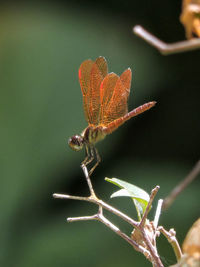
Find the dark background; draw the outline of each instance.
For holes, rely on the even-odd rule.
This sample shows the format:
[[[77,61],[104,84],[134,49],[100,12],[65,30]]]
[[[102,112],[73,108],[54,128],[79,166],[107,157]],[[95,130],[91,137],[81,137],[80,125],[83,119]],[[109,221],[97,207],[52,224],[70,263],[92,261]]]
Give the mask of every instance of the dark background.
[[[84,152],[74,153],[67,145],[67,140],[71,135],[80,133],[87,125],[84,118],[82,107],[82,97],[79,85],[77,72],[82,61],[104,55],[108,62],[109,70],[120,74],[129,66],[133,72],[133,78],[129,103],[129,110],[154,99],[158,102],[155,108],[129,121],[110,136],[97,145],[102,161],[92,177],[95,189],[99,197],[128,214],[136,218],[134,207],[128,198],[110,199],[109,197],[117,188],[104,181],[104,177],[116,177],[137,185],[149,192],[158,183],[161,187],[150,215],[150,220],[154,217],[156,203],[159,198],[164,198],[176,184],[184,178],[199,158],[200,138],[199,102],[200,96],[200,73],[199,68],[200,50],[169,56],[164,56],[132,33],[132,26],[140,24],[166,42],[175,42],[185,39],[184,30],[179,21],[181,9],[181,1],[139,1],[65,1],[26,3],[18,2],[2,4],[0,14],[0,144],[0,186],[1,190],[0,243],[0,266],[17,267],[39,267],[90,266],[101,267],[150,266],[143,256],[136,252],[125,242],[104,226],[97,222],[81,222],[66,224],[67,217],[93,214],[97,210],[92,204],[62,200],[56,200],[51,197],[53,192],[81,195],[88,195],[88,190],[79,166],[84,157]],[[168,211],[162,214],[160,222],[167,229],[174,227],[181,244],[189,228],[199,215],[199,178],[182,193]],[[165,267],[176,262],[172,249],[164,238],[160,237],[158,241],[158,247]],[[108,217],[129,235],[132,229],[112,215]]]

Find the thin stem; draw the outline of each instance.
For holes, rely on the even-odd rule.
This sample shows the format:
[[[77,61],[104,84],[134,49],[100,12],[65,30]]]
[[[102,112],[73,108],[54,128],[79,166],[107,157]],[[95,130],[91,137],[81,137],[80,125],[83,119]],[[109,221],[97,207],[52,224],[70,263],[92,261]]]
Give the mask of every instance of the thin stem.
[[[163,267],[162,262],[161,262],[156,250],[154,248],[144,230],[143,226],[140,226],[140,224],[128,216],[113,207],[109,205],[103,201],[92,196],[88,197],[83,197],[75,196],[60,194],[55,193],[53,196],[55,198],[70,199],[84,201],[90,202],[98,205],[99,207],[99,213],[97,214],[102,214],[102,208],[104,208],[110,212],[118,216],[125,221],[131,225],[135,228],[139,229],[143,237],[149,251],[152,259],[148,258],[150,257],[144,247],[140,246],[133,240],[120,231],[116,226],[111,227],[106,224],[106,220],[101,221],[128,242],[138,250],[139,249],[140,253],[142,248],[143,252],[143,254],[151,261],[155,261],[156,265],[156,266]],[[70,218],[67,219],[68,222],[78,221],[85,220],[98,220],[99,216],[102,218],[101,215],[95,215],[93,216],[89,216]],[[137,247],[135,247],[135,244],[137,244]],[[160,188],[158,187],[157,191]]]
[[[71,217],[66,220],[69,222],[91,220],[98,220],[103,223],[109,228],[113,231],[120,236],[130,244],[137,250],[144,254],[147,259],[152,262],[155,266],[160,267],[164,267],[159,257],[155,248],[152,244],[147,235],[144,228],[145,222],[153,200],[156,194],[160,187],[158,186],[152,190],[149,202],[144,215],[142,219],[141,223],[139,223],[120,211],[109,205],[103,201],[97,198],[93,189],[92,184],[86,167],[83,163],[81,166],[83,170],[91,195],[88,197],[74,196],[54,193],[53,196],[55,198],[70,199],[90,202],[95,204],[99,206],[98,213],[92,216],[75,217]],[[103,208],[116,215],[128,223],[133,227],[138,229],[141,233],[145,243],[146,247],[140,245],[124,233],[117,227],[104,217],[103,212]]]
[[[92,216],[88,216],[74,217],[69,217],[67,218],[67,222],[83,221],[94,220],[98,220],[97,215],[96,214]]]
[[[133,240],[112,223],[103,215],[103,211],[101,207],[100,208],[97,214],[90,216],[73,217],[69,217],[67,220],[68,222],[83,221],[93,220],[97,220],[104,224],[105,225],[114,232],[121,237],[139,252],[143,253],[148,260],[151,260],[151,256],[149,252],[143,247],[139,245]]]
[[[104,224],[110,229],[125,240],[126,241],[138,251],[144,254],[148,259],[150,258],[150,254],[149,253],[146,249],[139,245],[133,240],[128,236],[125,233],[121,232],[121,230],[113,224],[106,218],[105,218],[103,214],[99,214],[98,216],[98,220]]]
[[[86,166],[84,165],[86,164],[82,164],[81,167],[84,173],[86,180],[87,181],[91,196],[97,197],[96,196],[92,185],[91,180],[89,176],[89,174]]]
[[[133,31],[135,34],[143,39],[151,45],[158,49],[158,50],[163,51],[166,49],[166,44],[162,41],[143,28],[143,27],[139,25],[135,25],[137,26],[134,26]]]
[[[142,235],[145,243],[147,247],[148,251],[149,251],[153,259],[155,266],[160,267],[164,267],[164,266],[161,261],[156,249],[152,244],[149,239],[146,233],[144,228],[140,229]]]
[[[151,192],[150,199],[148,203],[147,207],[140,223],[139,228],[144,240],[146,245],[152,256],[152,258],[154,262],[153,264],[160,267],[163,266],[163,265],[158,254],[156,249],[153,245],[149,239],[149,238],[146,233],[145,229],[145,225],[146,219],[150,210],[150,208],[152,205],[152,203],[160,187],[158,186],[156,186]]]
[[[153,46],[160,51],[163,55],[167,55],[172,54],[184,52],[193,50],[198,49],[200,48],[200,38],[193,39],[179,42],[168,44],[159,39],[150,33],[141,26],[140,25],[136,25],[133,29],[133,32],[137,35],[143,39],[148,43]]]
[[[117,209],[108,204],[101,200],[96,201],[92,202],[100,205],[105,209],[121,218],[135,228],[138,228],[139,225],[140,224],[128,216]]]
[[[156,267],[163,267],[163,265],[158,255],[156,250],[152,244],[151,243],[145,231],[144,227],[134,220],[125,214],[104,202],[96,197],[97,196],[92,195],[89,197],[85,197],[75,196],[60,194],[55,193],[53,196],[55,198],[70,199],[90,202],[95,204],[99,206],[99,210],[97,214],[92,216],[74,217],[76,218],[68,218],[67,221],[70,222],[85,220],[98,220],[105,224],[108,227],[113,231],[123,238],[137,250],[143,253],[147,259],[154,263]],[[103,208],[116,215],[140,231],[142,235],[147,248],[147,249],[144,247],[138,244],[124,233],[121,232],[120,229],[107,220],[103,215]],[[153,199],[159,187],[157,187],[153,190],[151,195],[152,195],[151,199]]]
[[[152,205],[152,203],[160,187],[158,186],[156,186],[151,192],[150,199],[147,206],[141,221],[140,223],[140,227],[143,227],[145,225],[146,219],[150,210],[150,209]]]
[[[84,201],[90,202],[102,207],[103,208],[116,215],[121,218],[132,226],[136,228],[138,228],[138,222],[137,222],[128,216],[117,209],[108,204],[101,200],[93,196],[87,197],[83,197],[67,195],[54,193],[53,196],[54,198],[69,199]]]
[[[65,199],[79,200],[82,201],[89,201],[88,198],[88,197],[75,196],[63,194],[54,193],[53,196],[54,198]]]
[[[155,215],[153,223],[154,225],[155,231],[157,229],[158,223],[161,213],[163,201],[161,198],[158,202],[158,205],[157,206]]]
[[[173,202],[182,191],[200,174],[200,159],[195,165],[188,175],[186,176],[184,180],[179,183],[171,192],[168,197],[167,196],[164,200],[163,209],[165,209],[166,210]]]
[[[171,230],[167,231],[161,226],[157,229],[167,238],[168,241],[171,245],[173,249],[176,256],[177,262],[182,256],[182,252],[178,242],[175,235],[176,235],[176,233],[174,229],[169,229]]]

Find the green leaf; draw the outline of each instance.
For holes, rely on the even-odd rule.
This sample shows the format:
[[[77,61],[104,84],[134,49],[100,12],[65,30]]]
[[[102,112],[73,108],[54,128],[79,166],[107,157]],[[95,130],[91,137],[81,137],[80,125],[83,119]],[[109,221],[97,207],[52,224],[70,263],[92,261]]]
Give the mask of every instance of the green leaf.
[[[133,197],[131,193],[125,189],[121,189],[115,192],[111,195],[111,198],[125,196],[129,197]]]
[[[116,197],[121,197],[123,196],[132,198],[137,211],[138,217],[140,221],[141,219],[141,218],[145,211],[148,204],[150,198],[148,193],[142,189],[136,186],[119,179],[115,178],[109,179],[111,178],[105,178],[105,180],[116,185],[117,186],[122,188],[111,195],[111,198]]]

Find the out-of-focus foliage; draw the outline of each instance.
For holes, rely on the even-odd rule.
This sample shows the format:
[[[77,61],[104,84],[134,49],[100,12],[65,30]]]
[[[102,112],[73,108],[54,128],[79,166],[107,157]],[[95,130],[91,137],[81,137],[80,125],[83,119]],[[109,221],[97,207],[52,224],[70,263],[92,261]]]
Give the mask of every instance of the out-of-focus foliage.
[[[67,224],[65,220],[67,216],[78,216],[92,214],[97,208],[81,202],[53,200],[51,195],[55,192],[84,195],[89,193],[79,166],[84,157],[83,152],[76,153],[68,148],[67,140],[72,134],[81,132],[86,125],[83,113],[81,95],[77,73],[79,66],[85,59],[97,57],[101,55],[106,57],[111,70],[119,74],[127,67],[132,67],[133,77],[129,105],[130,109],[153,99],[158,102],[155,108],[128,122],[97,146],[103,160],[93,175],[93,182],[98,195],[131,216],[134,216],[130,200],[121,198],[108,200],[113,187],[104,181],[104,177],[125,177],[128,182],[133,183],[149,192],[158,183],[161,187],[158,197],[163,198],[189,171],[199,156],[200,146],[199,102],[200,96],[199,51],[167,57],[163,57],[154,49],[132,34],[132,26],[141,23],[162,39],[168,41],[176,41],[184,38],[184,32],[178,19],[182,5],[176,1],[166,1],[164,10],[162,1],[103,1],[99,2],[85,1],[79,3],[54,1],[54,4],[9,4],[1,9],[0,20],[1,27],[0,33],[0,160],[1,212],[0,265],[12,267],[32,267],[93,266],[97,267],[106,266],[149,266],[148,262],[121,239],[102,225],[94,222],[86,222]],[[177,200],[169,211],[162,214],[161,221],[166,227],[174,227],[177,231],[178,240],[182,241],[190,224],[199,216],[199,182],[197,179]],[[161,238],[158,243],[165,265],[174,264],[174,256],[167,242]],[[122,224],[122,229],[129,234],[132,230],[127,225]],[[121,225],[119,219],[111,218],[117,225]],[[153,219],[154,208],[151,214]]]

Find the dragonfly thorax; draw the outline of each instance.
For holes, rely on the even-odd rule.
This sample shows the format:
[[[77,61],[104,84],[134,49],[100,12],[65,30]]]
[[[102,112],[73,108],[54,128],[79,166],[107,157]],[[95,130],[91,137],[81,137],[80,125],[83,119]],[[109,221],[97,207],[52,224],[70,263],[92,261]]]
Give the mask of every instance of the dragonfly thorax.
[[[81,136],[83,136],[84,142],[90,144],[94,144],[100,141],[105,138],[106,135],[104,131],[102,126],[92,127],[94,126],[89,126],[82,132]]]

